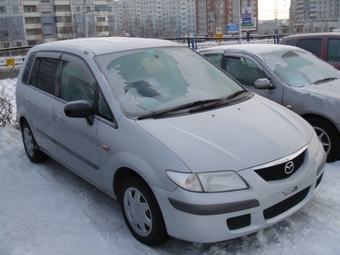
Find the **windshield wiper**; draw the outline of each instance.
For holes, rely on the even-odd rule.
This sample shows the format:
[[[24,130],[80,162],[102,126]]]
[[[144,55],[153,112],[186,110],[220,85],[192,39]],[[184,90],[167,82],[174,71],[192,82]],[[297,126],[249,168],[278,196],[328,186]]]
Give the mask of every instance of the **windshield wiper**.
[[[314,82],[312,83],[315,85],[325,82],[338,79],[339,78],[333,77],[328,77],[330,78],[321,79]]]
[[[211,102],[206,103],[194,108],[190,109],[190,112],[194,112],[213,107],[225,101],[228,101],[242,94],[247,92],[247,90],[243,89],[242,89],[226,97],[224,97],[218,100]]]
[[[220,99],[208,99],[206,100],[202,100],[196,101],[181,105],[171,108],[157,111],[153,111],[149,113],[142,115],[141,114],[138,118],[139,120],[147,118],[160,117],[169,113],[172,112],[184,109],[193,107],[194,106],[200,105],[217,101],[220,101]]]

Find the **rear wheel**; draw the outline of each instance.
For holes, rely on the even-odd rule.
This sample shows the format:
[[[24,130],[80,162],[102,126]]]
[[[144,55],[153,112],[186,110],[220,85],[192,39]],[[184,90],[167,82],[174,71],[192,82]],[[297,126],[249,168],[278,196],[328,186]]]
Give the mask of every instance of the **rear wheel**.
[[[43,161],[47,158],[47,155],[41,151],[40,151],[39,147],[36,142],[33,136],[33,134],[27,122],[24,122],[21,129],[22,131],[22,137],[25,150],[28,157],[31,161],[37,163]]]
[[[132,176],[125,178],[120,188],[119,196],[122,212],[126,223],[133,236],[139,241],[147,245],[158,245],[166,241],[168,237],[162,214],[156,199],[148,185],[141,179]]]
[[[311,125],[314,129],[318,137],[318,138],[327,154],[327,162],[333,162],[339,159],[339,135],[336,129],[331,125],[325,121],[322,120],[317,118],[310,118],[306,120],[311,124]]]

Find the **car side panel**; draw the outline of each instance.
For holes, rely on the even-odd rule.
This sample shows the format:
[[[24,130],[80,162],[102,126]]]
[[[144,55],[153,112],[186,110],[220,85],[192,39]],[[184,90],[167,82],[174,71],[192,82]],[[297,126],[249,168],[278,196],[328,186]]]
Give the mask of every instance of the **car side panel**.
[[[32,86],[27,86],[26,94],[24,100],[24,106],[23,106],[26,110],[26,115],[25,117],[32,130],[35,139],[37,143],[41,149],[49,154],[49,155],[54,156],[56,152],[55,149],[53,127],[53,104],[51,104],[55,97],[36,88]]]

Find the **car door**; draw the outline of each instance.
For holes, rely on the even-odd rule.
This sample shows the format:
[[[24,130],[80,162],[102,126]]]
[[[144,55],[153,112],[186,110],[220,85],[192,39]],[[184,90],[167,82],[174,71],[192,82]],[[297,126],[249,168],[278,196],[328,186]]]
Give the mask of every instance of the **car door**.
[[[27,77],[28,83],[28,87],[26,91],[25,98],[26,117],[34,135],[35,139],[41,150],[46,151],[50,156],[55,156],[56,150],[54,141],[53,116],[53,106],[56,99],[56,92],[57,76],[61,53],[51,52],[39,52],[35,57],[29,77]],[[33,61],[31,58],[29,61]]]
[[[225,53],[222,59],[221,67],[229,74],[248,89],[260,95],[270,99],[282,105],[283,91],[284,88],[282,84],[278,82],[272,74],[271,71],[258,61],[251,57],[250,56],[238,55],[231,53]],[[256,88],[254,84],[256,80],[267,78],[272,85],[272,89],[262,89]]]
[[[98,118],[95,118],[92,124],[87,121],[86,118],[72,118],[65,115],[64,108],[67,102],[79,100],[85,100],[94,106],[96,93],[97,83],[90,69],[82,59],[76,56],[69,54],[63,54],[60,75],[60,81],[58,91],[59,100],[55,102],[53,111],[54,119],[54,130],[57,154],[60,161],[71,169],[89,181],[96,185],[101,186],[101,181],[99,168],[97,136]]]

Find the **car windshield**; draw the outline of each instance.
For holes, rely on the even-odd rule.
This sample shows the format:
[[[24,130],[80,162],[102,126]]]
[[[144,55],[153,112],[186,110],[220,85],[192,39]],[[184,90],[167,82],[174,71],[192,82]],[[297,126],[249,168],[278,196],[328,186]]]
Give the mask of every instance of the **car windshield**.
[[[189,48],[185,47],[163,47],[161,48],[143,49],[112,53],[98,56],[94,59],[106,78],[112,90],[120,104],[125,114],[131,117],[135,117],[155,111],[170,109],[193,102],[202,101],[227,97],[243,89],[223,72],[216,67],[204,58]]]
[[[302,87],[317,83],[320,81],[325,81],[331,79],[335,79],[340,78],[340,72],[332,66],[308,52],[307,52],[298,49],[294,50],[290,50],[278,51],[259,55],[266,63],[277,75],[283,79],[286,84],[292,87]]]

